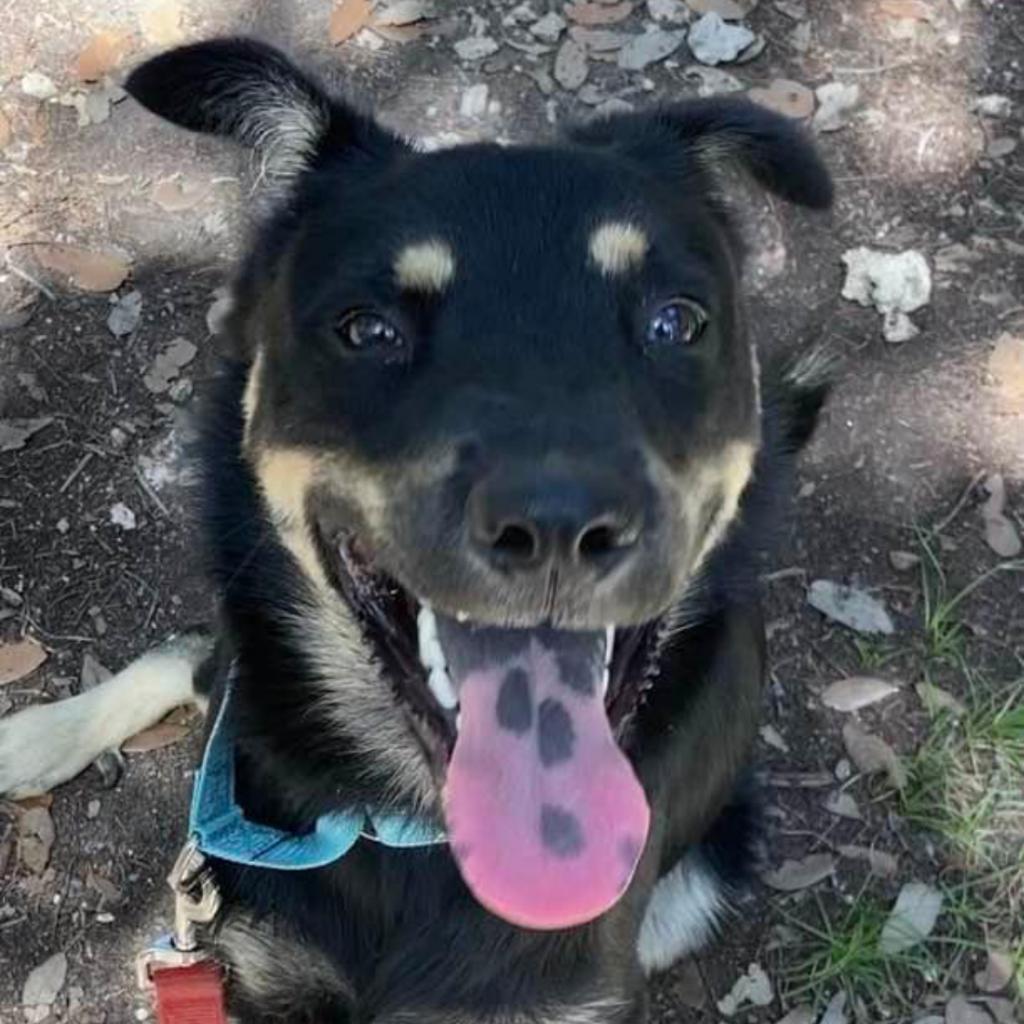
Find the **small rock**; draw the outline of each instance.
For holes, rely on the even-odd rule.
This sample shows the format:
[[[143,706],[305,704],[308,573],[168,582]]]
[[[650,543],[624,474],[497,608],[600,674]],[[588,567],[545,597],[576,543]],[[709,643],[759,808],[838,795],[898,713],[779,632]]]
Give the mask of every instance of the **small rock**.
[[[987,156],[993,159],[1001,159],[1013,153],[1017,148],[1018,142],[1015,138],[1007,136],[994,138],[986,148],[986,152]]]
[[[188,377],[181,377],[170,385],[168,392],[168,396],[174,403],[181,404],[187,402],[192,395],[194,387],[192,379]]]
[[[882,602],[859,589],[827,580],[814,580],[810,586],[807,599],[809,604],[827,617],[859,632],[890,634],[894,632],[894,625]]]
[[[789,42],[791,47],[797,52],[801,54],[806,54],[810,49],[812,41],[812,27],[810,21],[801,21],[793,30],[789,36]]]
[[[898,342],[907,340],[919,332],[907,315],[929,304],[931,293],[931,275],[927,261],[921,252],[914,250],[892,253],[859,247],[843,252],[841,259],[848,269],[841,296],[864,306],[873,305],[883,316],[883,335],[887,341]]]
[[[20,87],[23,94],[41,101],[53,99],[57,94],[57,88],[53,81],[47,75],[33,71],[24,75],[21,80]]]
[[[988,94],[975,100],[973,107],[974,111],[984,116],[998,118],[1008,118],[1012,116],[1013,110],[1012,102],[1008,96],[997,94]]]
[[[31,971],[25,981],[22,991],[22,1006],[25,1019],[32,1024],[39,1024],[49,1016],[50,1008],[64,986],[68,964],[66,954],[58,951]]]
[[[827,796],[824,805],[825,809],[833,815],[853,820],[862,820],[862,816],[855,798],[848,792],[841,790]]]
[[[566,20],[556,13],[550,12],[533,23],[529,29],[530,33],[543,41],[551,43],[557,42],[567,25]]]
[[[110,507],[109,514],[111,523],[126,531],[130,531],[136,529],[136,518],[134,512],[124,503],[119,502]]]
[[[637,71],[664,59],[680,47],[686,38],[685,30],[672,31],[654,28],[634,37],[619,51],[618,66],[625,70]]]
[[[693,65],[684,70],[684,79],[697,82],[697,92],[699,97],[704,97],[741,91],[744,87],[742,82],[733,75],[718,68]]]
[[[463,117],[476,118],[484,116],[487,111],[489,88],[486,83],[476,83],[463,91],[460,101],[460,113]]]
[[[454,44],[454,48],[460,59],[467,61],[474,61],[483,59],[492,55],[498,51],[499,45],[494,39],[488,36],[471,36],[458,41]]]
[[[586,50],[571,37],[563,41],[556,55],[553,71],[554,79],[566,90],[574,90],[579,88],[587,78],[588,68]]]
[[[115,917],[112,913],[105,911],[104,912],[100,912],[95,915],[95,919],[98,923],[105,924],[114,923]]]
[[[833,773],[838,781],[843,782],[849,779],[852,774],[852,767],[850,761],[845,758],[841,758],[836,764],[833,770]]]
[[[846,125],[845,115],[857,104],[860,91],[858,85],[833,82],[818,87],[815,92],[819,106],[812,123],[817,130],[823,132],[831,132],[839,130]]]
[[[746,972],[738,978],[730,991],[717,1004],[719,1011],[726,1016],[732,1016],[746,1005],[767,1006],[772,1002],[774,996],[770,980],[760,965],[755,962],[750,964]]]
[[[193,360],[197,352],[196,346],[183,337],[174,338],[165,349],[156,356],[149,370],[144,376],[143,381],[147,389],[154,394],[165,393],[184,367]]]
[[[54,526],[60,534],[65,534],[69,531],[70,527],[69,521],[65,517],[61,517]]]
[[[690,19],[690,9],[680,0],[647,0],[647,10],[649,17],[655,21],[664,21],[675,24],[686,24]]]
[[[790,748],[783,737],[774,726],[767,724],[759,729],[759,734],[762,740],[768,745],[784,753],[788,753]]]
[[[572,26],[569,31],[572,38],[585,47],[588,52],[603,53],[619,50],[634,37],[626,33],[608,29],[595,29],[582,26]]]
[[[879,951],[888,956],[905,951],[921,943],[931,934],[941,911],[943,898],[940,892],[922,882],[908,882],[902,887],[893,908],[882,929],[879,939]]]
[[[143,301],[143,295],[137,290],[133,290],[112,300],[112,308],[107,319],[107,327],[115,337],[127,336],[136,330],[141,320]]]
[[[9,605],[16,608],[21,607],[23,603],[23,598],[16,590],[2,585],[0,588],[0,600]]]
[[[756,38],[753,32],[743,26],[728,24],[715,12],[708,12],[698,19],[689,30],[687,40],[694,57],[703,64],[714,65],[735,60]]]
[[[422,20],[436,17],[437,13],[435,5],[429,0],[389,0],[391,1],[377,6],[373,16],[373,24],[381,26],[406,26]]]
[[[920,557],[912,552],[900,550],[893,550],[888,553],[888,559],[891,565],[895,570],[903,572],[908,571],[916,567],[920,564]]]
[[[687,0],[688,5],[693,12],[698,15],[704,15],[708,13],[714,13],[728,21],[739,20],[749,15],[759,0]]]
[[[91,799],[87,805],[87,818],[93,820],[98,817],[101,809],[101,803],[99,799]]]

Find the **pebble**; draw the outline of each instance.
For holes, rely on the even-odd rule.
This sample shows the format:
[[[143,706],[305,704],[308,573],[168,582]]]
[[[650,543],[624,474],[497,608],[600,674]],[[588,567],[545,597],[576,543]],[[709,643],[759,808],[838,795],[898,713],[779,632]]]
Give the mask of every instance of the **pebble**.
[[[96,819],[100,813],[101,803],[99,799],[93,799],[88,802],[87,809],[87,818],[91,820]]]
[[[689,31],[687,40],[694,57],[703,64],[714,65],[735,60],[750,46],[758,40],[755,34],[745,26],[726,23],[716,12],[708,12],[695,22]]]
[[[567,24],[566,20],[556,13],[551,12],[538,19],[529,29],[530,33],[543,41],[553,43],[559,39]]]
[[[618,66],[625,70],[642,70],[649,65],[660,61],[667,57],[680,47],[686,38],[685,30],[671,31],[656,28],[634,37],[619,51]]]
[[[489,89],[487,83],[476,83],[463,91],[460,102],[460,114],[465,117],[472,118],[480,118],[487,113]]]
[[[462,60],[471,61],[479,60],[492,55],[498,51],[499,45],[494,39],[488,36],[472,36],[455,42],[454,47],[457,54]]]
[[[20,84],[22,93],[33,98],[44,101],[54,98],[57,94],[57,87],[49,77],[39,72],[32,71],[24,75]]]

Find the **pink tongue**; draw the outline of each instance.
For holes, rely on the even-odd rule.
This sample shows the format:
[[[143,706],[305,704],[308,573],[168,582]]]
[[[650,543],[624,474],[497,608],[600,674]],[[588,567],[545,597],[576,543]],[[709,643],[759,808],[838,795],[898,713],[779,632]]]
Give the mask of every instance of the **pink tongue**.
[[[466,884],[480,903],[497,915],[517,925],[539,929],[566,928],[592,920],[614,904],[629,884],[643,849],[649,825],[649,805],[630,764],[613,739],[605,712],[600,683],[604,639],[595,633],[592,648],[581,653],[579,636],[546,630],[533,635],[515,651],[511,644],[480,663],[467,662],[464,673],[448,661],[461,702],[458,736],[446,776],[445,809],[451,846]],[[559,650],[559,636],[575,636],[565,650]]]

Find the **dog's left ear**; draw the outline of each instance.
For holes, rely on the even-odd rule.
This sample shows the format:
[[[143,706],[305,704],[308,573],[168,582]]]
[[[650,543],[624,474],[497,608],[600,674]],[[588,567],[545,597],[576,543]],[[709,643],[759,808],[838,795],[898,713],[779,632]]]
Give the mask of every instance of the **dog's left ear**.
[[[405,143],[377,124],[372,118],[330,94],[319,82],[299,69],[283,52],[253,39],[223,38],[177,48],[143,63],[130,74],[124,86],[131,96],[157,115],[190,130],[230,137],[257,152],[262,179],[279,191],[286,188],[304,171],[328,156],[346,154],[384,158],[406,149]]]
[[[581,143],[609,148],[657,172],[658,168],[675,177],[713,174],[715,165],[727,160],[739,164],[766,188],[789,201],[818,210],[831,206],[833,191],[830,175],[810,139],[792,120],[746,100],[731,98],[710,98],[666,106],[650,112],[614,115],[571,129],[570,138]]]

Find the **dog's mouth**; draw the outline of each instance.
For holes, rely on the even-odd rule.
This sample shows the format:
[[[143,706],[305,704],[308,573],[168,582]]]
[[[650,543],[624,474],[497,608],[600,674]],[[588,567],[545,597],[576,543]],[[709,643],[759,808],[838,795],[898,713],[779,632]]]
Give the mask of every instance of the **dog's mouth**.
[[[657,673],[660,624],[586,631],[550,627],[510,628],[441,613],[372,566],[349,538],[339,541],[336,585],[361,621],[442,782],[444,811],[451,848],[467,885],[481,903],[497,915],[526,928],[564,928],[593,919],[615,903],[631,881],[645,843],[650,815],[644,792],[622,748],[634,710]]]

